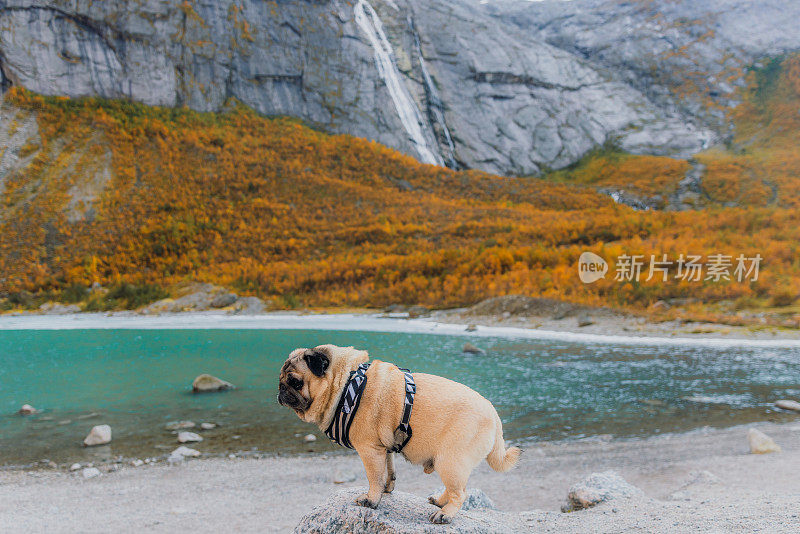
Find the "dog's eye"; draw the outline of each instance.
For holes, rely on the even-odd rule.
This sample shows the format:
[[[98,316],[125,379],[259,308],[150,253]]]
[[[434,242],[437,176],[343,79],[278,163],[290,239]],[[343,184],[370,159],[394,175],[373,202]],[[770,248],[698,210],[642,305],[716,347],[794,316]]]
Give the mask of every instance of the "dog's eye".
[[[303,384],[304,383],[300,380],[292,376],[290,376],[287,380],[287,384],[292,388],[298,391],[302,388]]]

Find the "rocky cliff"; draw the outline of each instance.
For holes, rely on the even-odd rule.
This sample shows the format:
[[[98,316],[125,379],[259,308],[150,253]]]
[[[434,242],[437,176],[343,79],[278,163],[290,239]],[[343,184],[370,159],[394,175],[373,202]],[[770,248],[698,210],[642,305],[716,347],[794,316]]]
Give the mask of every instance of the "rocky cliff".
[[[205,0],[73,1],[0,0],[0,85],[19,85],[45,95],[124,97],[152,105],[187,106],[197,110],[219,110],[233,97],[263,114],[296,116],[319,128],[373,139],[430,163],[482,169],[503,174],[531,174],[568,165],[599,144],[611,142],[631,152],[686,156],[728,135],[725,113],[744,74],[743,67],[761,57],[800,48],[799,5],[779,0],[730,0],[658,2],[629,2],[590,0],[529,2],[497,1],[483,5],[474,0],[282,0]]]

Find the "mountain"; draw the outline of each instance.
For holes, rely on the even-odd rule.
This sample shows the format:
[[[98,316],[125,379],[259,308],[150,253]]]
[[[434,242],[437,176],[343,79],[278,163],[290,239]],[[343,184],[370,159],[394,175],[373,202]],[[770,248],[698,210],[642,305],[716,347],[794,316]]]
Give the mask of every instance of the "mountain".
[[[187,107],[200,111],[221,111],[232,98],[265,115],[289,115],[322,130],[372,139],[426,162],[509,175],[531,175],[573,164],[597,146],[612,144],[627,152],[686,157],[731,136],[730,123],[724,112],[736,87],[744,86],[744,66],[762,57],[800,48],[800,35],[794,23],[800,13],[797,3],[770,0],[754,3],[747,0],[602,2],[597,0],[526,2],[497,1],[481,4],[472,0],[357,0],[353,2],[314,0],[227,0],[67,1],[0,0],[0,85],[22,87],[51,96],[125,98],[150,105]]]

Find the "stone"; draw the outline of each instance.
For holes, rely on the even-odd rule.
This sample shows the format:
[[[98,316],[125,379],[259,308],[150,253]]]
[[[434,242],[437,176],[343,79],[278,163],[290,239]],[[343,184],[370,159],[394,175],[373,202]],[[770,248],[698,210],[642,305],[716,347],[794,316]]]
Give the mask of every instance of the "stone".
[[[586,314],[582,314],[577,317],[577,321],[578,327],[584,327],[589,326],[594,324],[594,322],[591,317]]]
[[[781,452],[781,447],[776,444],[774,440],[762,432],[752,427],[748,432],[747,436],[751,454],[765,454],[777,452]]]
[[[495,510],[496,508],[492,500],[479,488],[467,488],[466,492],[467,494],[466,498],[462,506],[461,511],[464,511],[476,509],[482,509]],[[437,497],[444,492],[444,486],[441,486],[428,496],[430,497]]]
[[[81,469],[81,467],[82,467],[80,463],[74,463],[69,467],[69,471],[73,472]]]
[[[472,354],[484,354],[485,352],[484,350],[468,342],[464,344],[462,348],[462,352]]]
[[[474,332],[478,330],[478,329],[477,325],[473,324],[469,324],[466,328],[465,331],[470,332]]]
[[[665,301],[663,300],[659,300],[651,305],[650,308],[653,311],[665,311],[670,309],[671,305]]]
[[[272,306],[272,301],[266,302],[256,297],[251,296],[249,297],[241,297],[233,304],[233,310],[235,314],[246,315],[256,315],[264,313]]]
[[[206,422],[202,422],[200,426],[201,430],[210,430],[215,429],[218,425],[215,423]]]
[[[308,443],[317,441],[317,437],[313,434],[308,434],[304,436],[303,440]]]
[[[83,442],[84,446],[96,446],[110,443],[112,439],[112,433],[110,425],[96,425],[91,430]]]
[[[170,455],[171,456],[194,457],[198,457],[202,454],[198,450],[188,447],[184,446],[180,446],[173,451]]]
[[[295,528],[294,533],[337,534],[343,532],[401,534],[411,533],[452,534],[501,534],[527,531],[518,515],[482,508],[476,508],[460,511],[450,525],[435,525],[430,522],[429,516],[440,509],[421,497],[396,490],[390,494],[384,494],[377,508],[373,509],[357,505],[354,502],[357,497],[365,492],[367,488],[340,489],[330,495],[327,500],[303,517]]]
[[[179,433],[177,437],[178,442],[180,443],[199,442],[203,441],[203,438],[197,434],[192,432],[185,431]]]
[[[29,404],[25,404],[16,412],[20,415],[30,415],[38,413],[38,412],[39,411]]]
[[[426,307],[417,305],[407,308],[408,318],[413,319],[427,316],[430,312]]]
[[[222,308],[230,306],[234,304],[238,300],[238,295],[231,293],[224,293],[219,295],[218,295],[211,300],[210,305],[213,308]]]
[[[567,497],[567,503],[561,507],[562,512],[570,512],[589,508],[613,500],[623,498],[629,498],[643,495],[642,491],[630,484],[614,471],[606,471],[599,473],[593,473],[582,481],[570,487]]]
[[[143,460],[139,459],[133,459],[135,460],[131,461],[131,465],[134,467],[140,467],[146,464],[145,463]]]
[[[170,431],[179,430],[190,429],[196,426],[194,422],[186,420],[188,421],[175,421],[169,422],[165,425],[165,429]]]
[[[775,402],[775,406],[781,409],[793,411],[800,412],[800,402],[792,400],[779,400]]]
[[[61,315],[79,313],[81,310],[79,306],[75,304],[69,304],[65,305],[59,303],[50,302],[43,304],[39,307],[39,311],[44,314],[51,315]]]
[[[100,470],[94,467],[87,467],[82,470],[82,475],[84,479],[89,479],[97,477],[101,475],[101,474]]]
[[[220,379],[209,374],[202,374],[194,379],[192,386],[194,392],[197,393],[222,391],[236,388],[234,385],[226,381]]]

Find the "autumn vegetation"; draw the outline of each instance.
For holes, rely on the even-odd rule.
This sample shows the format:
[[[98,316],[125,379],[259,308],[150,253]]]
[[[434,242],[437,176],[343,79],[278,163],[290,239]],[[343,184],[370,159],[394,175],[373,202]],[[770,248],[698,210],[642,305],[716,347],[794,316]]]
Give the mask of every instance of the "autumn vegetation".
[[[456,171],[424,164],[374,142],[316,131],[291,118],[266,118],[232,101],[221,114],[155,107],[123,101],[43,97],[18,88],[9,89],[3,105],[18,108],[18,121],[34,115],[41,137],[20,151],[31,162],[6,177],[0,195],[0,298],[6,308],[33,306],[44,300],[90,303],[87,288],[96,283],[110,289],[111,298],[88,309],[132,308],[163,296],[183,281],[210,282],[275,301],[281,307],[379,307],[394,303],[419,304],[437,308],[468,305],[490,296],[517,293],[642,310],[662,299],[688,299],[696,314],[713,315],[721,302],[736,309],[792,303],[800,292],[800,179],[800,152],[795,141],[800,128],[800,58],[794,55],[750,72],[742,103],[732,111],[737,133],[728,145],[696,155],[696,161],[626,154],[610,147],[591,153],[576,166],[541,177],[500,177],[477,171]],[[620,255],[741,254],[765,257],[758,281],[663,281],[617,282],[612,274],[589,286],[577,279],[577,258],[586,249],[611,260]],[[597,191],[612,186],[640,195],[668,198],[694,162],[704,164],[702,211],[636,211]]]

